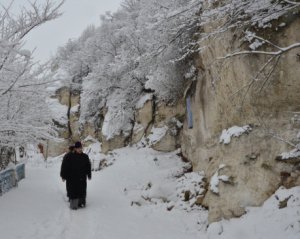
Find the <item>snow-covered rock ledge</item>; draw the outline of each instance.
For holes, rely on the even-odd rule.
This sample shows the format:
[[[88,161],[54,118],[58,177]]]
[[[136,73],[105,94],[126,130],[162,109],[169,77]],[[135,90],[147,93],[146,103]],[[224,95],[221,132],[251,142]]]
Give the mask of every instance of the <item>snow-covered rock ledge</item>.
[[[224,129],[221,134],[219,142],[222,144],[222,143],[226,145],[230,143],[232,137],[237,137],[241,136],[241,135],[246,133],[246,134],[252,131],[252,127],[250,125],[246,125],[241,127],[237,126],[234,126],[228,129]]]
[[[260,207],[248,207],[247,212],[243,217],[238,219],[224,220],[210,224],[207,230],[207,239],[235,239],[235,238],[252,239],[256,238],[277,239],[285,238],[294,239],[299,238],[300,228],[299,216],[300,210],[299,211],[300,201],[300,187],[296,187],[288,189],[281,187]]]
[[[282,153],[278,156],[276,158],[277,161],[281,161],[287,163],[294,163],[292,164],[300,163],[300,151],[299,147],[298,147],[294,149],[289,152],[286,152]]]

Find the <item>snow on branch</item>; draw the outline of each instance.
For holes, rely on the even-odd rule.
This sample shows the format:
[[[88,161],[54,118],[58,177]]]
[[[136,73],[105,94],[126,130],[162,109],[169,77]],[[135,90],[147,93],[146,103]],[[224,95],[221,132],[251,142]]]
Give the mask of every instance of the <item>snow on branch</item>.
[[[200,34],[199,39],[200,43],[207,39],[217,36],[234,29],[239,29],[245,32],[245,38],[249,40],[249,33],[252,33],[249,29],[261,29],[270,28],[274,25],[279,23],[273,23],[273,21],[289,14],[296,14],[296,12],[300,10],[300,2],[280,0],[252,0],[248,1],[234,0],[228,0],[221,4],[221,1],[215,1],[214,4],[206,4],[206,7],[202,9],[201,20],[201,26],[212,25],[217,27],[211,27],[209,32],[204,32]],[[262,37],[257,36],[253,32],[252,38],[255,41],[250,40],[250,48],[253,51],[239,51],[220,58],[218,59],[224,59],[234,56],[248,54],[277,55],[282,54],[299,47],[299,43],[292,44],[286,47],[279,47],[275,44]],[[278,50],[279,51],[256,51],[256,49],[266,43]],[[277,25],[281,27],[281,24]]]
[[[256,54],[268,55],[273,56],[278,56],[283,54],[296,48],[299,48],[300,46],[300,41],[299,43],[295,43],[290,45],[291,46],[283,47],[278,47],[278,46],[276,47],[280,49],[277,51],[270,52],[266,51],[240,51],[233,53],[227,55],[223,57],[219,57],[216,59],[220,60],[225,59],[232,57],[243,55]]]
[[[37,142],[48,139],[54,139],[56,134],[53,125],[49,110],[45,101],[46,96],[45,85],[50,81],[48,73],[49,65],[40,66],[32,61],[32,52],[23,48],[23,41],[25,36],[37,27],[60,16],[59,10],[65,0],[57,2],[49,0],[45,0],[43,4],[39,1],[30,2],[27,8],[23,7],[19,13],[13,14],[11,12],[14,2],[13,0],[8,6],[1,5],[0,14],[0,116],[0,147],[5,146],[14,146],[27,144],[29,142]]]

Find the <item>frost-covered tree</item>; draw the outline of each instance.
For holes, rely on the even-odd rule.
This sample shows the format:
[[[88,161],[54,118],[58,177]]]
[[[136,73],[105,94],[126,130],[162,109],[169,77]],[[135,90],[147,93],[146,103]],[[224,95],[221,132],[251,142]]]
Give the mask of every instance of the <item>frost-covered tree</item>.
[[[36,1],[31,3],[28,7],[21,8],[18,14],[12,12],[14,0],[7,6],[1,6],[0,13],[0,109],[0,147],[12,147],[24,145],[30,142],[38,142],[52,137],[54,133],[51,123],[51,119],[45,99],[46,94],[45,87],[47,83],[50,79],[47,75],[47,66],[38,64],[33,61],[32,52],[23,49],[24,39],[32,30],[41,25],[60,16],[59,9],[63,2],[57,3],[53,1],[47,0],[41,4]]]
[[[81,92],[81,112],[80,119],[82,123],[87,121],[96,122],[103,116],[101,112],[105,112],[103,132],[108,138],[121,133],[126,134],[130,132],[134,118],[135,104],[145,91],[151,91],[156,95],[156,99],[170,103],[181,97],[188,81],[194,78],[197,69],[193,65],[193,56],[203,50],[212,38],[221,37],[226,31],[240,31],[242,41],[248,42],[248,49],[236,49],[225,56],[219,56],[223,59],[244,54],[264,54],[270,57],[258,72],[267,76],[271,74],[282,54],[299,47],[299,42],[288,46],[279,46],[259,35],[257,29],[264,29],[272,27],[283,27],[273,25],[277,20],[288,15],[296,14],[299,10],[300,1],[280,0],[211,0],[207,1],[201,0],[124,0],[120,10],[115,13],[107,13],[101,17],[103,23],[98,28],[89,27],[80,38],[69,42],[58,51],[55,61],[59,66],[67,72],[69,78],[72,82],[72,88],[77,87]],[[268,51],[262,50],[264,45],[268,45]]]
[[[132,131],[135,105],[144,91],[153,91],[158,100],[163,100],[170,103],[175,101],[182,93],[186,84],[184,76],[186,72],[190,72],[188,57],[192,55],[193,49],[197,50],[190,40],[198,28],[197,23],[198,19],[197,14],[202,4],[202,0],[168,0],[164,1],[152,0],[127,0],[122,3],[121,9],[115,13],[107,13],[101,17],[102,23],[100,27],[96,28],[89,27],[78,39],[68,42],[64,47],[60,48],[54,62],[67,72],[69,78],[72,82],[71,88],[78,87],[81,91],[81,123],[88,121],[96,122],[104,108],[106,113],[103,128],[103,132],[108,138],[121,133],[125,135]]]

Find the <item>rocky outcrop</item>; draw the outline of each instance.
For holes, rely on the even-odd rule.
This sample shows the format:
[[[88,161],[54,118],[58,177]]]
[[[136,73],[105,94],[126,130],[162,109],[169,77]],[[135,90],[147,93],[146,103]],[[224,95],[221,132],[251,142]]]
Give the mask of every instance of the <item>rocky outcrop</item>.
[[[102,140],[102,145],[101,150],[102,148],[102,153],[106,154],[110,151],[115,150],[113,149],[118,149],[126,146],[127,145],[126,141],[127,142],[128,137],[126,137],[122,135],[120,135],[108,140],[104,138]]]
[[[68,146],[73,142],[81,139],[80,132],[79,118],[80,114],[80,95],[78,91],[73,91],[69,89],[71,88],[66,87],[62,87],[56,91],[54,96],[51,97],[58,100],[58,104],[62,105],[67,106],[65,112],[58,112],[61,114],[65,114],[66,122],[57,122],[54,120],[58,130],[58,138],[61,140],[55,141],[51,140],[45,143],[44,147],[45,149],[45,157],[54,157],[60,155],[64,153],[68,150]],[[55,108],[53,114],[56,114]]]
[[[122,134],[114,137],[108,140],[102,136],[101,143],[102,141],[102,152],[106,153],[114,149],[120,148],[130,144],[136,144],[143,140],[143,144],[153,148],[154,149],[159,151],[170,152],[180,147],[180,133],[182,128],[182,124],[185,113],[185,108],[183,102],[179,101],[176,105],[168,105],[162,102],[157,105],[157,103],[153,97],[148,95],[145,95],[141,97],[142,103],[138,102],[135,114],[135,120],[131,135],[124,135]],[[156,136],[157,130],[160,131]]]
[[[181,146],[180,137],[181,139],[181,130],[183,125],[182,123],[184,119],[185,115],[185,107],[182,101],[178,101],[176,105],[172,105],[172,106],[162,103],[158,105],[157,110],[155,114],[155,118],[154,127],[162,127],[167,126],[167,131],[163,137],[156,143],[152,146],[155,150],[167,152],[173,151]]]
[[[293,141],[300,130],[299,125],[292,120],[300,109],[300,86],[299,81],[300,69],[297,57],[299,50],[292,51],[283,56],[276,67],[272,76],[269,80],[265,78],[251,83],[251,87],[247,87],[252,78],[267,60],[264,56],[253,55],[236,58],[230,58],[225,61],[212,63],[216,58],[228,54],[234,45],[240,44],[232,33],[228,33],[219,38],[211,40],[208,48],[195,58],[199,71],[195,89],[189,93],[192,99],[193,127],[189,129],[185,121],[181,144],[183,153],[193,164],[194,171],[204,171],[208,179],[211,179],[221,164],[226,165],[219,173],[232,179],[230,183],[218,182],[219,193],[217,194],[209,190],[203,201],[203,205],[209,208],[209,221],[211,222],[226,218],[241,216],[246,206],[259,206],[281,185],[289,181],[298,186],[300,171],[294,165],[274,160],[280,153],[290,150],[292,146],[284,141]],[[298,17],[283,30],[272,33],[269,37],[279,45],[284,46],[300,40],[300,31],[299,33],[300,21]],[[225,145],[219,142],[222,131],[235,125],[240,126],[251,124],[252,131],[237,138],[233,138],[229,144]],[[283,179],[282,172],[293,175],[293,179]]]
[[[137,107],[135,115],[135,123],[132,134],[132,143],[138,143],[142,138],[145,134],[148,134],[149,130],[153,125],[155,117],[155,103],[152,97],[148,97],[150,98],[141,106]]]
[[[68,114],[68,118],[69,126],[68,124],[70,135],[70,137],[72,141],[76,141],[80,140],[81,136],[80,129],[79,116],[80,118],[80,96],[79,92],[73,91],[72,91],[70,95],[68,108],[69,106]]]
[[[181,100],[174,105],[168,105],[163,102],[157,103],[153,98],[144,104],[142,108],[137,109],[135,120],[135,126],[133,130],[133,134],[132,138],[131,143],[138,143],[143,137],[148,145],[149,146],[156,150],[166,152],[170,152],[180,147],[180,133],[182,128],[182,124],[185,113],[185,109],[184,105]],[[157,129],[162,132],[156,136]],[[159,129],[163,129],[162,131]]]

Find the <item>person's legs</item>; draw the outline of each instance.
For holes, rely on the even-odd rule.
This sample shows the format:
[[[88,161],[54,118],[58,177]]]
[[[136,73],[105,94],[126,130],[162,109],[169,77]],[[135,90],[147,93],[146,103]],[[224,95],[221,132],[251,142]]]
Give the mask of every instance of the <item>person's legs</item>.
[[[78,180],[75,179],[77,178],[72,178],[74,179],[69,180],[67,184],[67,188],[70,204],[70,209],[76,210],[77,208],[78,210],[79,202],[79,197],[80,199],[78,188]]]
[[[86,205],[86,194],[87,184],[86,180],[82,180],[80,186],[80,190],[81,188],[79,203],[79,207],[85,207]]]
[[[68,200],[70,203],[70,181],[68,180],[66,180],[66,188]]]
[[[78,209],[79,203],[79,199],[70,199],[70,208],[74,210]]]

